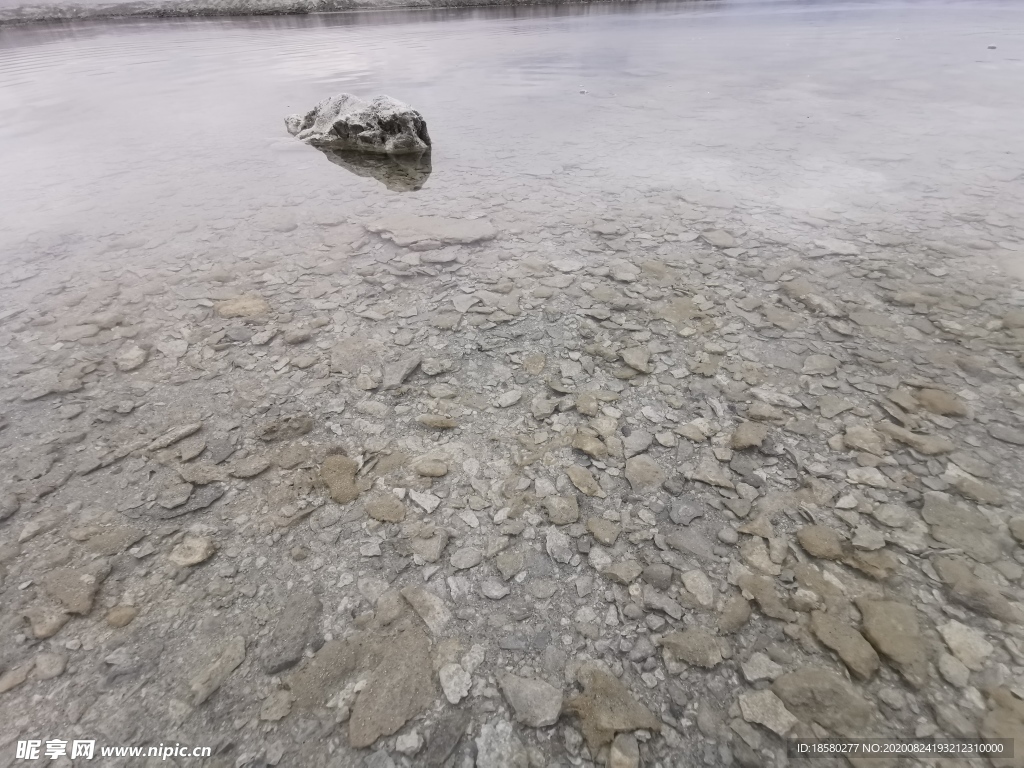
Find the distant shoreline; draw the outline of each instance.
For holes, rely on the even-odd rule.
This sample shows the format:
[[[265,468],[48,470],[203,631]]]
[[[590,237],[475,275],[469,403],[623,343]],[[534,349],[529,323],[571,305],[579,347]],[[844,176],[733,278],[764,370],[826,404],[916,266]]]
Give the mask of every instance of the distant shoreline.
[[[16,8],[0,8],[0,26],[67,21],[128,18],[188,18],[303,15],[325,13],[406,10],[453,9],[481,7],[559,5],[585,5],[612,2],[616,0],[170,0],[150,2],[143,0],[139,2],[26,4]],[[633,4],[641,0],[625,0]]]

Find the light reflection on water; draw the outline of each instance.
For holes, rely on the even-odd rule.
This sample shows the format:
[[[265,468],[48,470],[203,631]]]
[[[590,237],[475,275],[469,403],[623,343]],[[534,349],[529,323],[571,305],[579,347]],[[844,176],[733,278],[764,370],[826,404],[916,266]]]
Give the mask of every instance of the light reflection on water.
[[[0,189],[0,244],[9,253],[42,234],[64,233],[83,243],[132,232],[157,244],[194,225],[197,237],[232,238],[235,246],[260,239],[245,228],[207,230],[215,221],[247,222],[277,208],[350,210],[397,203],[397,192],[347,172],[287,136],[282,118],[342,90],[365,96],[386,93],[414,105],[426,118],[435,142],[429,183],[404,197],[401,204],[454,214],[505,201],[533,199],[542,210],[610,195],[641,202],[646,190],[700,187],[727,191],[752,206],[844,210],[864,208],[895,216],[961,209],[998,210],[1012,217],[1022,206],[1021,185],[1012,178],[1022,156],[1024,12],[1008,3],[699,2],[665,4],[534,7],[229,19],[97,22],[0,29],[0,164],[10,182]],[[509,215],[530,225],[520,206]]]

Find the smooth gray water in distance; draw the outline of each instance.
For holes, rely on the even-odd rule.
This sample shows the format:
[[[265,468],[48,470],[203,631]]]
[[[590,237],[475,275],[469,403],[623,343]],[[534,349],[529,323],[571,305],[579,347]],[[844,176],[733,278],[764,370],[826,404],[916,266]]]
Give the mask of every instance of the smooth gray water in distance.
[[[611,201],[642,206],[650,190],[712,189],[731,194],[752,210],[873,217],[931,229],[930,236],[941,240],[944,228],[964,234],[951,213],[996,213],[1019,221],[1024,140],[1024,7],[1016,3],[683,3],[646,4],[221,19],[91,22],[0,28],[0,162],[6,183],[0,189],[0,261],[29,257],[39,249],[86,260],[132,245],[120,258],[187,258],[221,248],[269,247],[280,224],[338,220],[371,207],[400,205],[416,212],[490,216],[528,230],[566,204],[601,207]],[[385,92],[420,109],[434,138],[433,174],[421,192],[401,194],[347,172],[287,136],[281,118],[344,90],[366,97]],[[1002,261],[1015,259],[1020,231],[1012,226],[997,249]]]

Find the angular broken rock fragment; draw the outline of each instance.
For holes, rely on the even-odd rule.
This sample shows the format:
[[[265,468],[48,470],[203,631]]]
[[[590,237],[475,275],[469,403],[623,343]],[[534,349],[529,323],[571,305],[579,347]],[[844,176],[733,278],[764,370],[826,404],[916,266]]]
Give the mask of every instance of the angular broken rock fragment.
[[[743,542],[740,548],[740,553],[746,563],[760,571],[775,576],[780,575],[782,569],[780,565],[771,560],[769,551],[765,541],[759,538],[754,538]]]
[[[628,459],[647,450],[653,442],[654,436],[650,433],[644,430],[633,429],[622,441],[624,458]]]
[[[855,602],[863,617],[864,635],[880,654],[890,660],[908,683],[917,688],[923,687],[929,680],[930,647],[921,633],[916,609],[907,604],[893,601],[879,601],[860,598]]]
[[[862,738],[877,712],[874,705],[862,697],[852,685],[834,672],[821,667],[806,666],[794,672],[785,674],[776,679],[771,687],[771,691],[780,698],[788,710],[800,720],[806,723],[814,723],[843,736]]]
[[[884,489],[889,487],[889,482],[885,475],[876,467],[857,467],[847,470],[847,480],[851,483],[857,485],[865,485],[876,488]]]
[[[114,361],[117,369],[123,372],[130,372],[138,369],[145,363],[148,357],[148,352],[144,349],[135,344],[128,344],[118,354]]]
[[[858,570],[876,580],[886,580],[900,565],[900,560],[890,551],[884,548],[876,551],[869,551],[855,550],[847,554],[842,561],[846,565]]]
[[[532,415],[537,419],[541,420],[551,416],[557,408],[559,401],[556,399],[549,399],[542,393],[536,395],[531,401],[530,407]]]
[[[797,614],[786,606],[776,590],[774,581],[768,577],[752,574],[743,574],[737,581],[737,585],[758,604],[761,611],[767,616],[789,622],[797,621]]]
[[[419,367],[422,359],[419,355],[409,355],[395,362],[385,364],[381,389],[385,391],[396,389],[403,384],[408,377]]]
[[[444,528],[437,528],[428,536],[416,536],[407,542],[410,553],[421,558],[425,563],[435,563],[440,560],[449,540],[449,533]]]
[[[705,511],[696,500],[689,499],[674,503],[669,513],[670,520],[676,525],[689,526],[695,519],[704,517]]]
[[[717,248],[722,249],[735,248],[738,244],[738,240],[726,231],[719,229],[713,230],[707,230],[701,233],[701,238],[711,245]]]
[[[265,471],[270,467],[271,463],[269,459],[259,456],[252,456],[233,462],[229,468],[228,473],[233,477],[243,479],[250,479],[259,475]]]
[[[476,752],[475,768],[528,768],[530,764],[529,754],[526,748],[515,734],[512,726],[506,719],[491,723],[486,723],[481,726],[479,736],[475,738]]]
[[[158,519],[170,519],[207,508],[223,496],[225,492],[225,487],[217,482],[201,487],[191,493],[187,502],[176,507],[166,508],[157,505],[147,510],[134,510],[130,513],[125,511],[126,516],[133,517],[148,517]]]
[[[174,548],[168,556],[169,560],[176,565],[183,567],[193,566],[203,562],[211,557],[215,553],[217,548],[213,540],[207,537],[188,535],[178,544]]]
[[[471,547],[462,547],[455,551],[450,558],[450,562],[453,568],[457,570],[467,570],[472,568],[479,564],[483,558],[483,553],[478,549]]]
[[[881,457],[885,452],[885,442],[882,436],[872,428],[864,426],[852,425],[847,427],[843,439],[844,447],[873,454]]]
[[[433,513],[441,503],[441,499],[433,494],[418,491],[414,489],[408,489],[408,496],[414,503],[428,513]]]
[[[712,561],[717,560],[712,544],[701,534],[692,528],[680,528],[665,534],[665,542],[674,549],[687,555],[693,555],[703,560]]]
[[[955,501],[946,493],[930,491],[924,493],[921,516],[930,527],[929,532],[935,540],[952,547],[961,549],[972,558],[981,562],[992,562],[1002,557],[1003,553],[994,528],[986,517],[971,506]]]
[[[577,678],[584,689],[583,693],[565,702],[565,710],[579,717],[581,729],[592,754],[596,755],[602,746],[610,744],[618,733],[643,729],[661,732],[661,722],[648,708],[636,700],[624,684],[597,662],[586,662],[577,673]]]
[[[975,575],[965,561],[949,557],[939,557],[934,560],[934,567],[939,576],[949,589],[953,601],[977,613],[1011,623],[1021,623],[1022,617],[1019,608],[1002,595],[995,585],[980,579]]]
[[[318,629],[322,608],[320,600],[314,594],[298,589],[288,594],[284,603],[284,607],[266,640],[261,643],[260,656],[260,665],[267,674],[276,674],[296,664],[301,660],[306,647],[314,638],[314,634]]]
[[[629,366],[637,371],[648,374],[651,370],[650,363],[650,352],[647,347],[638,346],[625,349],[621,353],[622,360]]]
[[[732,490],[736,487],[731,478],[731,472],[727,467],[719,462],[712,456],[704,456],[694,470],[688,475],[688,479],[704,483],[710,486]]]
[[[668,475],[654,459],[644,453],[627,459],[625,467],[625,476],[634,492],[644,494],[657,492],[663,482],[667,479]]]
[[[261,721],[268,722],[275,722],[284,719],[291,711],[293,700],[292,694],[289,691],[281,689],[274,692],[267,697],[261,707],[259,717]]]
[[[409,586],[401,590],[402,595],[434,635],[439,635],[451,619],[451,613],[445,605],[443,600],[432,592],[422,587]]]
[[[938,627],[938,631],[956,658],[970,670],[979,671],[983,669],[987,659],[996,649],[985,638],[983,633],[958,621],[952,620]]]
[[[574,486],[581,492],[588,496],[603,498],[607,495],[597,482],[592,473],[582,466],[576,465],[572,465],[565,471]]]
[[[519,389],[512,389],[501,394],[494,400],[494,404],[500,408],[507,408],[519,402],[523,395],[523,391]]]
[[[46,639],[56,634],[72,618],[69,614],[55,606],[44,604],[37,604],[28,607],[22,614],[31,627],[33,637],[37,639]]]
[[[488,219],[460,219],[435,216],[422,216],[406,213],[392,213],[376,221],[367,224],[367,229],[393,241],[396,245],[418,251],[437,249],[447,245],[470,244],[494,239],[497,235],[497,229]]]
[[[203,462],[194,462],[177,468],[178,474],[188,484],[204,486],[213,483],[226,481],[228,477],[227,468]],[[179,487],[164,489],[168,497],[172,499],[179,494],[184,494],[186,489]],[[160,505],[171,510],[189,498],[186,494],[185,499],[176,504],[170,503]]]
[[[457,704],[468,695],[472,685],[472,679],[469,673],[460,665],[456,663],[444,664],[439,670],[438,674],[443,693],[451,704]]]
[[[889,422],[883,421],[878,423],[878,430],[898,441],[909,446],[919,453],[929,456],[952,452],[955,447],[951,440],[945,437],[937,435],[917,434]]]
[[[834,358],[827,355],[815,354],[808,356],[804,361],[801,372],[806,375],[830,375],[836,372],[838,368],[839,362]]]
[[[512,578],[522,571],[525,566],[525,557],[522,551],[517,549],[510,549],[502,552],[495,557],[494,563],[500,574],[503,579],[508,580]]]
[[[642,567],[636,561],[628,560],[609,565],[601,570],[602,575],[614,582],[627,586],[637,579],[642,571]]]
[[[801,528],[797,533],[797,538],[802,548],[809,554],[815,557],[831,560],[840,560],[843,556],[843,550],[842,543],[836,530],[824,525],[811,525]]]
[[[187,483],[178,483],[165,488],[160,491],[156,500],[157,504],[165,509],[174,509],[186,503],[191,495],[193,488],[192,484]],[[212,479],[224,479],[221,476]]]
[[[743,675],[747,682],[754,683],[761,680],[773,680],[784,673],[784,668],[769,658],[766,654],[759,652],[754,652],[746,662],[742,663],[741,668]]]
[[[192,702],[194,706],[198,706],[205,702],[227,679],[234,670],[244,661],[246,652],[246,644],[243,636],[235,636],[229,640],[218,659],[206,667],[189,680],[189,687],[193,693]]]
[[[769,429],[766,425],[759,423],[747,421],[740,424],[733,433],[730,440],[730,444],[733,450],[746,450],[750,448],[760,447],[768,435]]]
[[[545,547],[546,551],[551,558],[557,562],[562,563],[569,563],[576,551],[572,544],[570,537],[555,527],[549,527],[546,533],[545,540]]]
[[[462,709],[456,709],[440,716],[429,735],[425,749],[419,757],[420,764],[429,768],[439,768],[443,766],[458,745],[465,733],[471,717],[470,713]]]
[[[551,726],[557,721],[561,712],[563,700],[562,692],[546,682],[537,679],[522,677],[509,673],[499,675],[498,683],[503,694],[515,713],[515,720],[530,727],[539,728]]]
[[[954,465],[949,465],[942,479],[950,483],[953,489],[965,498],[978,503],[993,506],[1004,506],[1007,502],[1007,497],[1002,490],[993,484],[987,483],[958,470]]]
[[[172,428],[160,437],[155,439],[146,446],[146,450],[151,452],[164,449],[198,432],[202,427],[202,422],[195,422]]]
[[[1024,446],[1024,429],[1015,428],[1004,424],[994,424],[988,428],[989,434],[996,439],[1013,445]]]
[[[743,694],[739,697],[740,710],[744,720],[764,726],[780,736],[785,736],[799,721],[785,706],[781,699],[769,689]]]
[[[24,684],[32,671],[34,666],[34,661],[28,661],[28,662],[7,670],[2,674],[0,674],[0,694],[10,691]]]
[[[600,439],[594,436],[580,433],[575,436],[572,443],[573,448],[582,452],[595,459],[600,459],[605,458],[608,454],[608,448]]]
[[[101,562],[94,565],[79,567],[68,567],[56,568],[43,575],[41,583],[44,592],[63,606],[66,611],[73,614],[85,615],[91,611],[95,596],[104,580],[110,574],[110,567]]]
[[[915,397],[922,407],[931,412],[945,416],[967,416],[969,412],[967,405],[963,400],[945,391],[934,389],[922,389],[916,393]]]
[[[855,629],[835,617],[821,611],[814,611],[811,615],[811,628],[818,640],[838,654],[854,676],[862,680],[869,680],[877,670],[880,663],[877,653],[870,643]]]
[[[684,585],[689,593],[693,595],[701,607],[708,608],[712,606],[714,602],[714,588],[710,581],[703,571],[699,570],[692,570],[683,573],[681,577]]]
[[[548,519],[556,525],[567,525],[571,523],[576,522],[580,519],[580,504],[574,496],[549,496],[544,501],[544,507],[548,514]]]
[[[664,613],[677,621],[681,619],[683,614],[683,608],[678,602],[650,585],[645,585],[642,590],[642,602],[644,607],[651,610],[655,610]]]
[[[258,436],[263,440],[269,442],[281,440],[293,440],[311,432],[314,427],[314,420],[307,414],[290,414],[281,417],[265,425],[258,430]]]
[[[597,542],[605,546],[609,547],[613,546],[620,533],[620,525],[601,518],[592,517],[587,520],[587,529],[594,537]]]
[[[269,314],[270,306],[261,296],[245,295],[229,300],[218,302],[215,307],[216,312],[220,317],[228,319],[233,318],[242,318],[246,319],[261,318]]]
[[[680,632],[672,632],[663,636],[658,642],[673,658],[691,665],[707,668],[713,668],[723,661],[721,641],[712,635],[701,629],[690,629]]]

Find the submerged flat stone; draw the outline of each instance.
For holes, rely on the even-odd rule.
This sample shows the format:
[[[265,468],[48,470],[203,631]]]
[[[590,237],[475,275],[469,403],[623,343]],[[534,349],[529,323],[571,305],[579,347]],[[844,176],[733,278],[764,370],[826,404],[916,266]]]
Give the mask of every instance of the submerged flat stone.
[[[435,216],[421,216],[396,212],[366,225],[369,231],[376,233],[402,247],[430,246],[434,248],[450,245],[475,243],[493,239],[497,234],[497,228],[487,219],[459,219]]]

